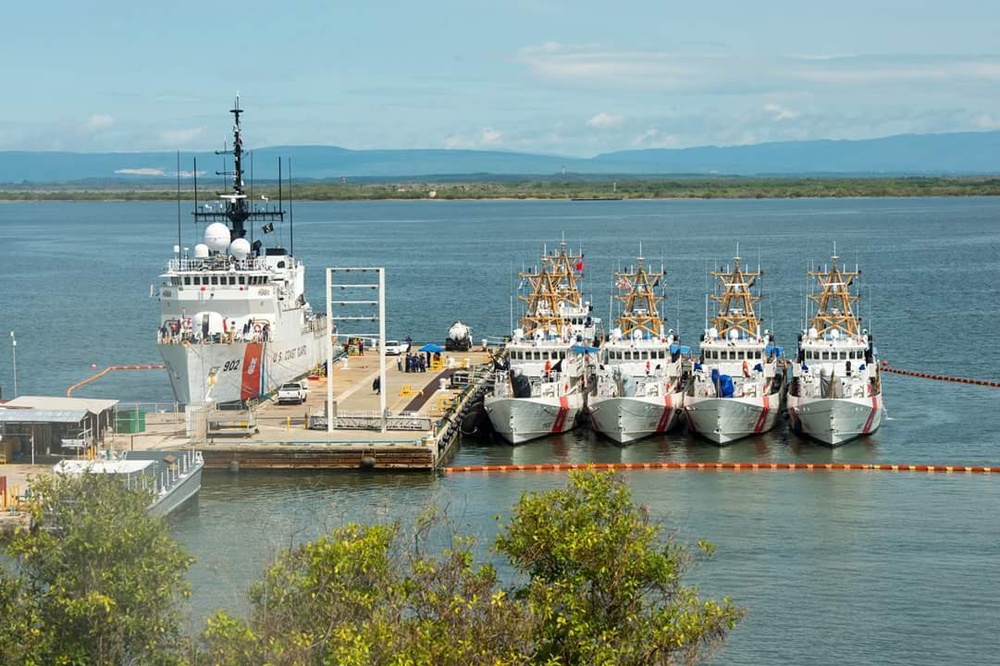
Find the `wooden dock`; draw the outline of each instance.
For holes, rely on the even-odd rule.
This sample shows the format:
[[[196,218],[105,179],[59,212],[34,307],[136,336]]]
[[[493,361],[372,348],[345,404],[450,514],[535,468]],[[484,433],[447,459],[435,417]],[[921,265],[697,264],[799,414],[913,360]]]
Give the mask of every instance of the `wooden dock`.
[[[344,469],[402,470],[436,470],[448,462],[461,434],[461,422],[484,394],[491,366],[489,352],[479,346],[467,352],[442,352],[439,364],[422,372],[404,372],[403,357],[386,356],[386,414],[384,420],[373,383],[379,373],[378,353],[347,357],[335,363],[330,379],[333,383],[335,407],[335,429],[328,433],[326,422],[327,377],[312,377],[305,380],[310,392],[304,405],[279,405],[271,401],[263,402],[250,412],[217,410],[209,413],[201,430],[184,423],[183,414],[146,414],[146,432],[133,435],[118,435],[114,446],[138,449],[197,447],[203,453],[206,469],[241,470],[321,470]],[[188,436],[189,429],[201,434]]]

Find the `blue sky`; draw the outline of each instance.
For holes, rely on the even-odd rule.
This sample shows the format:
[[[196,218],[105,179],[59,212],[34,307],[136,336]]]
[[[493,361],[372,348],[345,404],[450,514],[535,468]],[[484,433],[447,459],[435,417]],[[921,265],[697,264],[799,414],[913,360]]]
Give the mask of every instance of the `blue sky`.
[[[472,148],[583,156],[625,149],[747,144],[781,140],[870,138],[898,133],[1000,130],[1000,2],[897,0],[779,1],[533,0],[482,1],[304,0],[221,2],[214,0],[37,0],[6,3],[0,53],[6,88],[0,108],[0,150],[71,150],[75,151],[206,150],[221,147],[230,127],[226,113],[236,92],[241,94],[248,147],[314,143],[349,148]]]

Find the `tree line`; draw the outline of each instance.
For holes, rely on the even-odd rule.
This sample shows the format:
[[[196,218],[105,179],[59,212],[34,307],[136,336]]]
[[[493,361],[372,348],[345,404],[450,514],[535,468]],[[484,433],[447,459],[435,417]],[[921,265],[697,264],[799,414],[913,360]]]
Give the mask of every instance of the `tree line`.
[[[1000,196],[1000,176],[933,177],[678,177],[625,178],[618,180],[588,178],[500,178],[478,181],[437,181],[411,180],[395,182],[360,180],[356,182],[328,181],[301,181],[284,187],[284,196],[304,201],[401,200],[424,199],[650,199],[695,198],[710,199],[789,198],[966,196]],[[21,201],[65,200],[80,201],[131,201],[194,200],[194,192],[187,185],[180,191],[154,183],[135,184],[107,183],[97,186],[52,183],[0,187],[0,200]],[[264,184],[254,189],[253,200],[266,195],[274,205],[277,200],[277,186]],[[212,201],[214,189],[199,191],[199,201]]]
[[[429,510],[407,523],[345,524],[316,539],[282,551],[249,590],[250,609],[244,618],[219,609],[196,635],[183,633],[184,603],[192,591],[185,575],[193,561],[170,535],[166,521],[146,515],[150,497],[140,489],[129,489],[112,477],[99,475],[36,478],[29,505],[34,527],[18,531],[3,544],[8,558],[0,560],[0,659],[6,664],[301,665],[437,664],[461,666],[490,665],[689,664],[705,659],[745,614],[728,599],[706,600],[682,580],[695,559],[712,554],[711,545],[684,546],[634,501],[624,479],[610,472],[578,471],[561,490],[524,494],[504,520],[491,550],[497,562],[479,561],[474,538],[461,534],[444,514]],[[501,580],[498,565],[513,573]]]

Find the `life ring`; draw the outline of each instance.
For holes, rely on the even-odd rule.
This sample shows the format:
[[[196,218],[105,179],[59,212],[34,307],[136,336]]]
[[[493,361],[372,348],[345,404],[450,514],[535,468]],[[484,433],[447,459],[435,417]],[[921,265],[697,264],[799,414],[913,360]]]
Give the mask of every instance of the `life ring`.
[[[749,377],[750,375],[749,368],[748,364],[746,360],[744,360],[742,366],[743,373],[745,377]]]
[[[260,323],[255,323],[253,329],[254,333],[259,333],[262,331],[262,327]]]

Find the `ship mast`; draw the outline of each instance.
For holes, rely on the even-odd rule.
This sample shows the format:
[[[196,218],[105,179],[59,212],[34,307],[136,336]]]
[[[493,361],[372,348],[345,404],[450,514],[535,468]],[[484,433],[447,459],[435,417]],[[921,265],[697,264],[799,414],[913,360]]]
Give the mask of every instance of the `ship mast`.
[[[576,283],[579,273],[578,268],[582,268],[583,255],[568,254],[565,242],[561,242],[559,253],[542,255],[540,272],[523,272],[518,275],[530,284],[530,292],[526,295],[519,295],[518,299],[525,302],[525,313],[521,320],[521,326],[527,336],[538,330],[545,332],[554,331],[561,335],[566,324],[563,314],[566,308],[582,308],[582,298]]]
[[[658,272],[650,272],[646,267],[640,251],[635,272],[614,272],[616,284],[624,293],[615,296],[623,305],[623,311],[617,322],[624,336],[629,337],[637,330],[651,337],[658,337],[662,335],[663,321],[658,312],[658,303],[664,299],[653,291],[665,274],[662,269]]]
[[[711,295],[712,300],[717,301],[716,316],[711,319],[713,325],[718,331],[719,338],[725,338],[733,330],[749,337],[755,337],[759,334],[760,322],[754,311],[754,302],[760,300],[759,295],[755,295],[750,291],[756,279],[763,274],[760,270],[753,272],[744,270],[741,266],[740,257],[735,256],[732,271],[710,271],[711,275],[720,279],[717,287],[721,287],[720,292]]]
[[[234,115],[233,138],[233,150],[216,151],[216,155],[231,154],[233,158],[233,171],[217,171],[215,175],[232,176],[232,187],[230,192],[222,192],[216,193],[224,203],[224,210],[195,210],[193,214],[196,220],[208,222],[223,221],[227,222],[231,232],[231,240],[247,237],[246,221],[284,221],[284,211],[280,205],[275,209],[265,205],[264,209],[252,208],[248,205],[243,173],[243,144],[240,117],[243,112],[239,104],[239,96],[237,96],[233,108],[229,111]],[[269,233],[273,228],[273,224],[268,224],[264,226],[264,233]]]
[[[808,298],[817,303],[817,311],[810,321],[811,326],[815,328],[819,337],[830,330],[837,330],[847,335],[855,337],[859,335],[859,322],[853,310],[853,304],[858,300],[858,296],[850,292],[850,287],[860,271],[845,271],[838,264],[838,257],[835,253],[832,257],[830,271],[808,271],[807,276],[816,278],[821,290],[820,294],[809,294]]]

